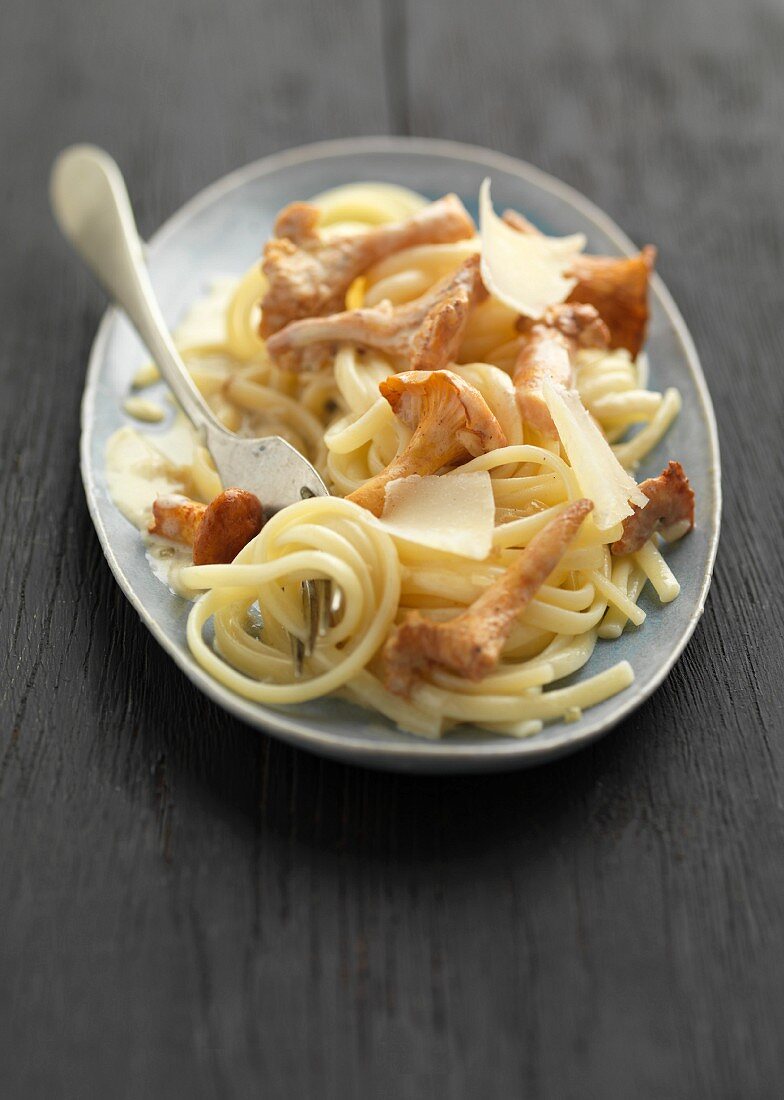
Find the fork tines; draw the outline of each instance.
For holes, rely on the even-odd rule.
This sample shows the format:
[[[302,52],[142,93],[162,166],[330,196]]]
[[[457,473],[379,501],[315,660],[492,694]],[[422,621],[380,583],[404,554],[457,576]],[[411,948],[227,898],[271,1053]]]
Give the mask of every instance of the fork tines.
[[[312,578],[301,582],[303,613],[306,631],[305,641],[291,636],[292,657],[296,677],[301,676],[305,657],[309,656],[313,653],[319,637],[324,637],[331,624],[333,613],[333,598],[332,585],[329,579]],[[310,499],[316,495],[308,488],[303,486],[300,491],[301,499]]]

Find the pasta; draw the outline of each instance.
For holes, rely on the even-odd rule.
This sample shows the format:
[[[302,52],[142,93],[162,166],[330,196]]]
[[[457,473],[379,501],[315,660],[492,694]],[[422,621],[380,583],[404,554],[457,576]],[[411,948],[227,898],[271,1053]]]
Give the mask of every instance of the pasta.
[[[408,614],[442,625],[455,622],[512,567],[540,533],[585,493],[561,436],[535,430],[522,416],[513,374],[523,334],[517,311],[491,295],[471,307],[448,367],[458,392],[463,385],[482,396],[502,444],[471,453],[431,474],[441,480],[479,473],[482,490],[491,493],[491,552],[479,559],[398,534],[384,519],[346,498],[380,475],[410,446],[413,431],[378,389],[387,378],[410,370],[406,357],[342,339],[325,349],[319,370],[283,369],[259,334],[260,304],[269,280],[257,264],[242,279],[218,279],[207,299],[195,305],[175,336],[199,391],[228,429],[250,435],[279,434],[311,460],[333,495],[300,501],[277,513],[229,564],[192,565],[182,552],[172,558],[171,584],[195,599],[187,623],[188,644],[199,663],[216,679],[247,699],[274,706],[300,703],[334,693],[383,715],[410,733],[435,739],[461,723],[474,723],[491,732],[521,738],[538,732],[546,721],[578,719],[583,710],[628,687],[634,674],[626,660],[578,682],[559,683],[589,663],[598,639],[615,640],[630,625],[645,628],[639,596],[648,580],[663,603],[676,598],[679,588],[659,549],[657,533],[632,553],[618,558],[611,548],[647,501],[630,474],[663,437],[679,410],[679,394],[649,390],[644,353],[634,359],[624,347],[574,347],[574,396],[619,472],[618,491],[584,520],[555,566],[508,628],[499,662],[480,679],[425,661],[408,696],[389,689],[384,647]],[[479,236],[403,248],[367,266],[344,291],[345,308],[373,316],[415,301],[481,251]],[[323,241],[399,222],[426,208],[427,200],[411,191],[382,184],[358,184],[335,189],[311,200],[320,213],[319,231]],[[310,578],[329,579],[335,596],[331,626],[296,676],[291,657],[291,638],[306,638],[301,582]],[[170,463],[170,488],[208,502],[222,489],[207,452],[194,444],[186,462]],[[149,501],[167,485],[157,462]],[[149,368],[136,381],[145,386],[156,376]],[[159,542],[144,533],[149,545],[160,550]],[[624,510],[612,512],[619,493]]]

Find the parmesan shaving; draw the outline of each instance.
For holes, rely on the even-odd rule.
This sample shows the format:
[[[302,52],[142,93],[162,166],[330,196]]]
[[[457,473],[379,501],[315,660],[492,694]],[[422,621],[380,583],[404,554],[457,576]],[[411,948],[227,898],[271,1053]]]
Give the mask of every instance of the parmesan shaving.
[[[594,502],[593,520],[598,531],[606,531],[632,514],[631,502],[643,508],[649,501],[631,476],[623,469],[608,443],[584,407],[577,393],[545,383],[543,392],[547,405],[560,437],[561,443],[583,494]]]
[[[106,473],[109,493],[116,506],[133,525],[141,529],[145,527],[153,501],[159,496],[182,492],[185,486],[185,473],[132,428],[124,426],[108,440],[106,452]]]
[[[386,486],[385,503],[380,523],[392,536],[433,549],[476,560],[484,560],[491,551],[495,516],[495,506],[491,480],[486,471],[461,474],[420,476],[414,475],[393,481]]]
[[[482,250],[481,273],[485,285],[492,295],[516,311],[532,319],[539,319],[548,307],[564,301],[576,285],[577,280],[565,277],[576,255],[584,249],[587,240],[582,233],[556,239],[538,234],[526,234],[514,229],[497,216],[493,208],[490,193],[490,181],[488,177],[481,185],[479,203]]]

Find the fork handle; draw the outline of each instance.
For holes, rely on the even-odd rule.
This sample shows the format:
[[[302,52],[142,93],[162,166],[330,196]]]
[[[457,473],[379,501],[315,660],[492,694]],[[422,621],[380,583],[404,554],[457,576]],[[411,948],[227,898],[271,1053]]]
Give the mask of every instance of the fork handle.
[[[203,438],[208,425],[227,433],[195,386],[172,340],[153,290],[124,180],[117,164],[105,151],[90,145],[76,145],[65,149],[54,162],[50,180],[50,200],[58,226],[110,296],[127,314],[181,407]]]

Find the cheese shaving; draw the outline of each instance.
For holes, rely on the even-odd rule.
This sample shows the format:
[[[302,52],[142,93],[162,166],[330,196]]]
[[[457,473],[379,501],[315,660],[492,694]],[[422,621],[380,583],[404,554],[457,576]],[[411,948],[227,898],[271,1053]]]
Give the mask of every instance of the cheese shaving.
[[[623,469],[608,443],[583,405],[577,393],[545,383],[544,396],[567,457],[576,477],[582,494],[594,502],[593,520],[598,530],[605,532],[632,514],[631,502],[641,507],[647,504],[647,498],[630,475]]]
[[[576,255],[585,248],[586,238],[580,233],[561,238],[521,233],[505,223],[494,211],[490,193],[490,179],[486,178],[481,186],[479,203],[482,250],[481,273],[485,285],[492,295],[516,311],[532,319],[539,319],[548,307],[564,301],[576,285],[577,280],[565,277]]]
[[[485,471],[447,475],[411,476],[393,481],[387,485],[383,513],[379,521],[390,535],[422,546],[476,560],[484,560],[491,551],[495,516],[495,504],[490,475]]]
[[[145,527],[152,504],[156,497],[183,491],[185,486],[184,470],[178,468],[160,451],[130,427],[123,427],[108,440],[106,452],[106,473],[109,492],[115,504],[125,517],[135,526],[141,528]]]

